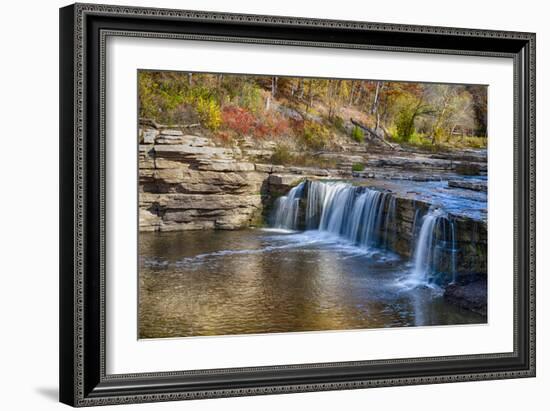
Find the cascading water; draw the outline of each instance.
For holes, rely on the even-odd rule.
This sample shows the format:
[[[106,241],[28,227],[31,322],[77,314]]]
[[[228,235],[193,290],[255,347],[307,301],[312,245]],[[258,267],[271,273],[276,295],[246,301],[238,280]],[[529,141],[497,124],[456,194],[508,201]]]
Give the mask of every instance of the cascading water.
[[[419,283],[428,283],[442,281],[442,271],[450,272],[451,276],[451,282],[456,281],[456,250],[455,227],[454,223],[442,209],[438,208],[431,208],[422,219],[422,224],[416,242],[414,254],[414,267],[412,277],[413,281]],[[446,258],[450,255],[450,265],[446,271]]]
[[[306,189],[307,195],[305,210],[305,227],[309,230],[316,230],[333,234],[363,247],[384,247],[388,245],[389,238],[395,231],[395,197],[388,193],[344,183],[309,181],[307,186],[303,183],[290,190],[287,196],[281,197],[276,202],[274,226],[278,228],[297,229],[300,201]]]
[[[308,188],[308,206],[306,210],[306,220],[315,221],[315,215],[307,215],[307,211],[321,210],[317,227],[318,230],[335,234],[365,248],[383,246],[387,244],[387,234],[393,232],[393,227],[395,223],[395,213],[390,212],[394,198],[391,194],[362,187],[358,187],[343,183],[331,183],[311,182]]]
[[[276,202],[272,227],[295,230],[302,228],[328,233],[349,241],[363,248],[382,248],[391,249],[396,236],[397,223],[396,208],[396,197],[391,193],[339,182],[306,181],[291,189],[287,195],[280,197]],[[421,208],[416,207],[412,227],[412,242],[414,249],[412,260],[414,266],[410,279],[414,284],[447,283],[456,281],[456,242],[455,223],[442,208],[433,207],[422,217]],[[300,207],[305,211],[300,214]]]
[[[274,228],[281,228],[295,230],[298,228],[299,203],[303,193],[305,182],[303,182],[290,190],[287,196],[281,196],[276,200],[275,209],[275,213],[273,223]]]
[[[395,237],[395,230],[396,226],[394,222],[396,218],[396,196],[391,196],[390,198],[388,210],[387,209],[385,220],[384,227],[385,225],[384,240],[385,241],[384,245],[386,249],[389,245],[389,241],[390,237]]]

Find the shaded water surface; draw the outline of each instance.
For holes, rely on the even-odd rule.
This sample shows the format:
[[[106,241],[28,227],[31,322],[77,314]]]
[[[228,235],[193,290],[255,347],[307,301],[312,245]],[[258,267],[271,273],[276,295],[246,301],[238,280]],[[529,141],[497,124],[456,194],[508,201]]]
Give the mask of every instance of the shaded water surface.
[[[409,286],[408,281],[413,270],[409,262],[390,252],[360,249],[326,233],[315,231],[296,233],[273,230],[250,230],[237,231],[210,231],[155,233],[140,233],[139,316],[139,338],[175,337],[354,329],[424,325],[444,325],[486,323],[486,318],[458,308],[445,302],[440,289]]]

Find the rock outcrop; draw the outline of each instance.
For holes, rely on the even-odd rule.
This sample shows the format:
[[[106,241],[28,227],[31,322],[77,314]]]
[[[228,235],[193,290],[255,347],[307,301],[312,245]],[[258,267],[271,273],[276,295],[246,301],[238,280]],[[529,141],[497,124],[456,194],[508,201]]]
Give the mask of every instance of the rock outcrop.
[[[186,130],[149,123],[142,123],[139,133],[139,183],[140,188],[139,207],[139,226],[141,231],[160,231],[218,229],[236,229],[260,225],[268,218],[272,205],[277,197],[283,195],[298,182],[308,178],[343,178],[352,176],[349,168],[331,170],[318,168],[274,165],[268,164],[263,156],[273,153],[268,150],[253,150],[246,141],[239,147],[218,147],[209,139],[197,135],[187,134]]]
[[[246,144],[236,147],[218,147],[209,139],[191,134],[188,129],[171,128],[146,122],[139,130],[139,227],[141,231],[167,231],[217,229],[230,230],[262,225],[269,220],[275,200],[304,180],[353,180],[373,189],[381,181],[387,182],[402,179],[414,181],[439,181],[442,175],[455,176],[447,182],[449,189],[486,192],[487,186],[480,178],[471,181],[455,177],[460,167],[482,173],[486,171],[483,154],[469,153],[448,157],[416,155],[406,157],[407,153],[386,157],[381,154],[363,152],[364,148],[354,145],[349,153],[321,153],[320,158],[329,159],[335,168],[330,169],[269,164],[268,150],[255,151]],[[483,314],[487,307],[482,304],[486,296],[487,249],[487,218],[472,218],[466,215],[448,214],[456,234],[456,249],[452,259],[447,247],[441,247],[441,272],[454,272],[453,278],[446,278],[445,298],[454,304]],[[393,251],[411,260],[422,217],[433,206],[413,191],[397,192],[388,185],[381,188],[395,197],[392,210],[395,220],[394,230],[390,233],[387,246]],[[363,171],[352,172],[352,165],[360,163],[366,166]],[[300,220],[305,218],[305,200],[301,200]],[[451,261],[456,262],[451,270]]]
[[[437,254],[435,270],[439,273],[437,277],[441,283],[447,284],[453,281],[468,283],[474,281],[478,276],[485,277],[487,270],[487,221],[482,218],[477,219],[469,216],[446,213],[448,224],[442,227],[447,231],[439,233],[441,237],[449,237],[437,243],[436,250]],[[391,221],[391,227],[384,227],[380,224],[375,224],[375,238],[385,236],[387,248],[409,260],[413,259],[424,217],[432,207],[430,203],[420,200],[385,189],[373,188],[377,191],[382,191],[393,197],[393,201],[386,201],[383,208],[379,209],[378,221]],[[306,180],[298,199],[298,207],[296,226],[300,231],[307,228],[306,212],[310,187],[310,180],[320,180],[314,177],[302,178],[292,175],[270,175],[269,180],[269,187],[274,196],[287,194],[291,188]],[[449,230],[452,223],[454,241],[451,245]],[[357,193],[362,193],[364,186],[357,186]],[[313,219],[317,219],[315,226],[319,223],[320,216]]]
[[[452,284],[446,287],[444,294],[444,298],[449,302],[464,309],[472,311],[484,316],[487,315],[487,279],[479,279],[479,280],[468,283],[459,284],[461,283]]]
[[[446,172],[453,171],[457,165],[474,164],[484,170],[484,154],[468,153],[460,155],[454,154],[448,158],[434,155],[414,155],[407,157],[407,153],[389,157],[376,153],[366,153],[363,145],[353,145],[348,153],[320,153],[321,158],[334,160],[337,168],[331,169],[277,165],[271,164],[251,148],[250,142],[244,141],[240,147],[218,147],[209,139],[189,133],[188,129],[171,128],[145,122],[139,130],[139,170],[140,192],[139,205],[140,231],[161,231],[211,229],[236,229],[265,224],[272,211],[272,206],[278,197],[286,194],[294,186],[307,179],[346,179],[350,178],[369,179],[410,179],[414,181],[429,181],[441,179],[434,171]],[[457,232],[457,241],[461,244],[457,270],[460,274],[484,272],[486,268],[486,222],[459,216],[452,216]],[[409,258],[414,249],[413,243],[419,217],[429,209],[430,204],[408,196],[396,195],[395,209],[397,224],[391,243],[392,250]],[[460,180],[453,181],[448,186],[483,191],[483,187]],[[368,166],[363,172],[352,172],[351,167],[353,163],[363,163]]]
[[[242,154],[239,148],[216,147],[210,140],[199,136],[185,134],[182,130],[165,128],[159,129],[148,127],[140,130],[139,162],[139,172],[140,190],[139,203],[140,231],[160,231],[206,229],[234,229],[260,224],[262,212],[261,187],[268,175],[264,172],[257,171],[254,164],[242,159]]]
[[[450,180],[447,185],[451,188],[461,188],[476,191],[480,191],[487,192],[487,183],[485,182],[470,181],[458,180]]]
[[[476,219],[460,215],[449,213],[448,218],[454,224],[455,240],[455,276],[457,281],[463,280],[470,281],[469,276],[487,273],[487,222],[481,219]],[[395,215],[397,224],[395,233],[390,241],[392,249],[401,255],[411,258],[415,248],[415,240],[421,227],[421,217],[430,209],[430,204],[425,202],[397,195]],[[444,279],[446,283],[452,280],[450,273],[454,270],[450,263],[454,260],[451,255],[452,250],[450,246],[437,249],[441,256],[437,269],[442,273],[448,273],[449,277]]]

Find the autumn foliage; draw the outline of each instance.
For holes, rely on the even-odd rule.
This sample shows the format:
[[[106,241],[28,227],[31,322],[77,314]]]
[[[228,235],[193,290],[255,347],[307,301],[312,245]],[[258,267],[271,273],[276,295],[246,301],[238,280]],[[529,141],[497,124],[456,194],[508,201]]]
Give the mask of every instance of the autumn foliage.
[[[222,129],[233,132],[235,135],[244,136],[249,135],[257,138],[276,137],[289,133],[290,129],[290,125],[288,120],[280,116],[269,113],[262,116],[258,117],[245,108],[231,105],[223,108],[222,115]]]
[[[367,144],[369,135],[356,125],[357,121],[388,139],[403,145],[430,146],[436,150],[443,145],[450,147],[486,147],[487,133],[487,87],[482,85],[454,85],[446,84],[319,78],[278,77],[268,76],[143,71],[138,75],[140,117],[151,118],[162,124],[199,124],[203,132],[229,143],[244,137],[260,140],[284,139],[296,149],[304,149],[317,151],[347,143],[346,139],[357,144]]]
[[[256,120],[254,116],[247,110],[243,108],[235,106],[228,106],[223,108],[222,115],[222,123],[225,128],[233,131],[239,134],[244,135],[249,133],[253,130]]]

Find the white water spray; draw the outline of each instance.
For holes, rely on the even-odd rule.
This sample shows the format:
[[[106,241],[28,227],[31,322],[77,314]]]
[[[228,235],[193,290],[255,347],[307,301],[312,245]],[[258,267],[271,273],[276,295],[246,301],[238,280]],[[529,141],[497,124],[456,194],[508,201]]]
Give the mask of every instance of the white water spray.
[[[416,283],[422,283],[427,284],[437,280],[439,268],[446,262],[443,259],[449,254],[451,259],[450,266],[450,271],[453,283],[456,279],[456,251],[455,224],[441,208],[432,208],[422,219],[422,223],[416,243],[414,254],[414,267],[411,279]]]

